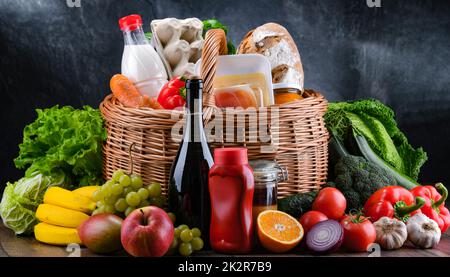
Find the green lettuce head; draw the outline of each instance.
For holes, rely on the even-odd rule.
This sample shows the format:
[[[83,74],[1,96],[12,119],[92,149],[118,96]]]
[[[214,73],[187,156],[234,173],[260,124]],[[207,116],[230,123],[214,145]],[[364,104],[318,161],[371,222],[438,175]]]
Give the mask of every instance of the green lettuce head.
[[[38,116],[34,122],[26,126],[23,133],[23,141],[19,146],[20,150],[19,155],[14,161],[17,169],[26,169],[26,173],[25,177],[29,177],[31,173],[37,171],[51,177],[54,171],[63,171],[71,182],[72,188],[76,188],[79,186],[94,185],[102,183],[102,144],[106,136],[106,131],[103,127],[103,120],[99,110],[86,106],[81,109],[75,109],[69,106],[60,107],[56,106],[46,109],[36,109]]]
[[[29,177],[25,177],[14,183],[15,184],[8,183],[4,191],[2,199],[0,203],[0,215],[5,225],[17,234],[29,234],[33,232],[33,228],[38,222],[35,216],[35,212],[39,204],[43,203],[43,197],[47,189],[52,186],[57,186],[64,187],[65,181],[65,176],[61,173],[53,174],[52,177],[45,176],[37,172],[33,172]]]

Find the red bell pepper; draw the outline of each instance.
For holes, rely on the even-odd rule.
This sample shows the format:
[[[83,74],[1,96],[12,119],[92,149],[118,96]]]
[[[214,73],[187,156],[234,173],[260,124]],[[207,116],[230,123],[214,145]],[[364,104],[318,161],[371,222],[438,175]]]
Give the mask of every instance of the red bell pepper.
[[[425,200],[421,197],[415,197],[411,192],[404,188],[399,186],[388,186],[376,191],[367,201],[364,206],[364,212],[367,217],[369,217],[371,221],[375,222],[382,217],[396,218],[405,222],[410,216],[421,212],[420,209],[425,204]]]
[[[420,186],[413,188],[415,189],[410,190],[413,195],[421,197],[425,199],[426,203],[421,209],[422,213],[437,223],[442,232],[446,232],[450,225],[450,215],[449,211],[445,206],[445,201],[448,195],[448,191],[442,183],[438,183],[435,187],[431,186]]]
[[[164,85],[159,93],[157,100],[162,107],[166,109],[174,109],[185,105],[185,100],[186,96],[185,89],[185,78],[181,76],[182,77],[176,77],[174,78]]]

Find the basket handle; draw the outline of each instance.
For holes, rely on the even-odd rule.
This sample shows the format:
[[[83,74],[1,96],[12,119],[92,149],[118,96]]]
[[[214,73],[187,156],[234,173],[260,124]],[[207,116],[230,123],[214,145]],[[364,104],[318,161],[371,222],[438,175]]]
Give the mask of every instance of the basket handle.
[[[215,75],[216,75],[218,56],[227,54],[228,52],[225,32],[221,29],[212,29],[206,32],[202,53],[201,77],[203,80],[203,91],[204,119],[205,121],[209,120],[213,112],[216,107],[215,103],[213,87]]]

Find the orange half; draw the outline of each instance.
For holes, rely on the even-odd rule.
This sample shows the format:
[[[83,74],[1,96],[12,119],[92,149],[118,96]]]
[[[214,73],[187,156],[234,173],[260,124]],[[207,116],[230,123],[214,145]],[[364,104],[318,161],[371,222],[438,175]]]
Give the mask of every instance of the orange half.
[[[268,210],[259,214],[257,221],[257,226],[258,236],[261,243],[265,248],[273,252],[280,253],[286,252],[296,247],[303,237],[304,233],[302,226],[295,218],[281,211]]]

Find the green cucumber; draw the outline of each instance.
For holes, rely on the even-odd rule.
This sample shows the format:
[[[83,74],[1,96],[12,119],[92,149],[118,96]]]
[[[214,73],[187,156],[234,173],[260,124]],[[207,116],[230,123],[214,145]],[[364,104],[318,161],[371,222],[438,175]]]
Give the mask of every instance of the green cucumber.
[[[409,177],[399,172],[393,167],[381,158],[372,150],[364,136],[357,134],[353,131],[353,137],[356,144],[363,157],[369,161],[379,166],[389,172],[395,179],[398,183],[398,185],[403,187],[409,190],[421,185]]]
[[[336,136],[332,135],[330,140],[329,143],[330,156],[337,159],[338,160],[343,157],[349,155],[348,151],[345,148],[342,143]]]
[[[345,148],[339,138],[332,133],[331,137],[329,141],[328,152],[329,152],[328,167],[328,180],[334,180],[336,176],[335,175],[334,169],[336,165],[339,161],[342,158],[349,155],[348,151]]]

